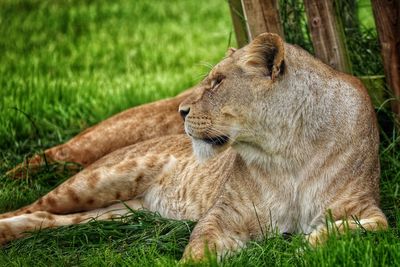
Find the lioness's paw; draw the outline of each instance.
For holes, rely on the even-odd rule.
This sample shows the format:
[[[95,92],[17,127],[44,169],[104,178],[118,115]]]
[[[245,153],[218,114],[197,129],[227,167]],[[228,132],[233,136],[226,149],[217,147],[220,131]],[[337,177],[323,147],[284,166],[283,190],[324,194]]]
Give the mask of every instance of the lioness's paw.
[[[11,178],[17,178],[15,179],[22,178],[26,178],[29,174],[33,174],[39,171],[40,167],[44,165],[46,163],[45,162],[40,155],[36,155],[31,158],[26,160],[22,163],[19,164],[15,167],[7,172],[6,175],[7,176]]]
[[[19,164],[14,168],[6,172],[6,176],[16,179],[26,178],[39,172],[46,167],[47,172],[50,170],[59,173],[67,171],[68,175],[72,175],[78,172],[82,169],[82,166],[76,163],[69,163],[61,161],[56,161],[50,158],[43,159],[43,157],[39,155],[35,155],[30,159],[23,162]]]

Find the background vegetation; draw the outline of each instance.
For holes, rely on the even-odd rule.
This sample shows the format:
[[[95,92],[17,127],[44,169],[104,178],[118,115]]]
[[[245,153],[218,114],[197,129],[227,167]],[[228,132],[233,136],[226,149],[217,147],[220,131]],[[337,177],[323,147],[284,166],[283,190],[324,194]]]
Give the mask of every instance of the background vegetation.
[[[70,0],[57,1],[43,0],[1,0],[0,6],[0,212],[14,209],[32,201],[66,179],[68,175],[47,170],[23,180],[12,181],[3,174],[26,156],[65,141],[85,128],[129,107],[173,95],[195,84],[224,54],[228,46],[235,46],[227,3],[223,0],[185,1],[116,0],[112,1]],[[382,103],[382,92],[387,98],[388,92],[382,79],[383,71],[369,1],[339,1],[353,67],[353,73],[368,83],[374,97],[381,127],[382,206],[389,219],[392,229],[383,233],[356,233],[330,239],[327,245],[314,250],[304,247],[302,236],[286,237],[271,235],[259,243],[250,243],[247,249],[224,261],[222,265],[232,266],[285,265],[329,266],[344,265],[349,266],[400,265],[400,248],[398,223],[400,219],[399,185],[400,177],[399,136],[394,128],[392,115]],[[94,222],[90,224],[43,231],[0,249],[0,266],[34,265],[38,266],[57,265],[109,266],[118,265],[146,266],[161,265],[175,265],[180,257],[194,223],[165,220],[153,214],[137,212],[117,222]],[[287,41],[298,44],[312,52],[301,4],[299,0],[281,0],[281,9]],[[211,258],[210,265],[216,264]]]

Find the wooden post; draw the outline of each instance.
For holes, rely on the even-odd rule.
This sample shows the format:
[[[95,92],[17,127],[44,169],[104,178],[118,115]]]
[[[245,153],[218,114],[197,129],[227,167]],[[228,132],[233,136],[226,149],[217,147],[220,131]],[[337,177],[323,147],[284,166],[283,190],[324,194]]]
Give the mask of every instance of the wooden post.
[[[390,86],[397,101],[392,101],[392,110],[398,115],[400,115],[400,102],[399,104],[400,96],[400,0],[372,0],[372,6],[379,38],[381,46],[381,50],[386,78],[388,85]]]
[[[258,35],[262,33],[267,32],[275,33],[283,37],[283,31],[280,19],[278,7],[278,0],[242,0],[243,7],[245,16],[247,22],[249,35],[249,39],[251,40]]]
[[[249,39],[247,31],[247,25],[242,6],[242,4],[241,0],[228,0],[232,19],[236,37],[238,47],[242,47],[248,43]]]
[[[244,46],[249,41],[258,35],[265,32],[270,32],[278,34],[283,38],[284,37],[282,25],[281,26],[278,5],[278,0],[229,0],[230,8],[238,45],[240,47]]]
[[[316,1],[312,0],[304,0],[306,15],[307,13],[308,24],[315,53],[317,57],[334,68],[351,74],[351,65],[346,50],[343,29],[340,22],[335,13],[333,0],[320,0]]]

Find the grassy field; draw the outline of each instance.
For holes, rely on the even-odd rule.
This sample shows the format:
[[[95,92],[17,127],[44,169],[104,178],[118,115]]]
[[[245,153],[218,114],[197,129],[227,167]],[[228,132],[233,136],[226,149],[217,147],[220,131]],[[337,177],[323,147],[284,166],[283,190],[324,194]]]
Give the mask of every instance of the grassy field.
[[[174,95],[196,83],[224,54],[227,47],[234,44],[228,7],[225,0],[206,0],[202,1],[136,0],[95,1],[87,0],[54,1],[46,0],[1,0],[0,8],[0,212],[14,209],[32,201],[66,179],[68,175],[45,171],[24,180],[12,181],[3,174],[28,155],[65,141],[87,127],[129,107]],[[24,239],[13,242],[5,248],[0,248],[0,266],[73,266],[155,266],[173,266],[177,264],[194,223],[166,220],[145,212],[139,212],[115,222],[95,222],[85,225],[42,231]],[[390,126],[391,115],[378,105],[382,130],[381,162],[382,168],[382,206],[390,221],[391,230],[381,233],[369,233],[359,232],[338,238],[332,237],[325,246],[312,250],[304,247],[303,239],[300,235],[287,238],[271,235],[259,243],[250,243],[248,248],[221,263],[226,266],[268,266],[272,265],[323,266],[396,266],[400,265],[400,244],[398,224],[400,220],[400,169],[399,136]],[[382,75],[376,37],[369,35],[355,42],[348,41],[356,63],[352,70],[358,75]],[[209,265],[217,265],[211,258]],[[296,40],[288,35],[288,41]]]

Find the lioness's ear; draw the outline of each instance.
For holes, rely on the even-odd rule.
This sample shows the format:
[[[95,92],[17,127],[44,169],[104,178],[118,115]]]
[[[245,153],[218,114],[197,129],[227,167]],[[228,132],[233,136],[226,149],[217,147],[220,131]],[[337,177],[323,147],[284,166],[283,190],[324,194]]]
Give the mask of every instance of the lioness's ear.
[[[273,82],[283,70],[284,52],[284,43],[282,39],[279,35],[271,33],[263,33],[258,36],[249,44],[247,48],[243,59],[246,66],[252,68],[257,71],[262,71],[262,73],[266,75],[271,77]]]

